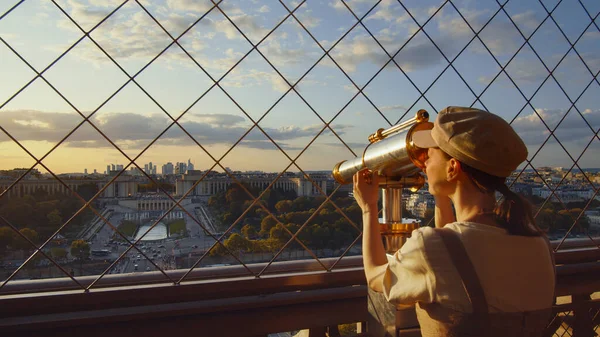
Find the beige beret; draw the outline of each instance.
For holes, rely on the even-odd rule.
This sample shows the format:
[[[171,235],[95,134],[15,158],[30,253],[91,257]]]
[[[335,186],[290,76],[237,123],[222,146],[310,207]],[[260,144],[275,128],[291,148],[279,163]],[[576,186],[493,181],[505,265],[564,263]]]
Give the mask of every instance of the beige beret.
[[[503,118],[489,112],[473,108],[451,106],[440,111],[431,130],[417,131],[413,137],[413,141],[416,146],[423,148],[438,147],[449,155],[472,167],[492,175],[502,177],[507,177],[528,157],[528,151],[523,141]]]

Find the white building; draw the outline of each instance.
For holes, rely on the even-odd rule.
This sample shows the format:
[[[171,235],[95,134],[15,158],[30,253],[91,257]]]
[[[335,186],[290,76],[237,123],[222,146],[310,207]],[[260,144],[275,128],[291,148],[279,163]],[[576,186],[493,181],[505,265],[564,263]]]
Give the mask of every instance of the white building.
[[[322,195],[322,193],[327,193],[327,181],[331,179],[328,175],[322,174],[309,174],[310,180],[299,174],[288,174],[281,175],[274,183],[271,188],[281,189],[285,191],[294,190],[298,196],[311,196]],[[221,192],[226,191],[228,187],[236,182],[232,177],[226,174],[211,174],[205,176],[195,187],[189,196],[209,196]],[[258,188],[263,191],[271,184],[278,174],[272,173],[245,173],[234,174],[237,181],[242,182],[251,187]],[[201,170],[190,171],[186,174],[178,176],[176,182],[176,196],[181,196],[185,194],[201,179],[204,174]]]
[[[588,218],[590,224],[590,228],[596,229],[600,229],[600,209],[595,209],[591,210],[584,211],[584,215]]]
[[[434,196],[423,190],[419,190],[418,192],[410,194],[406,199],[406,209],[411,212],[415,216],[421,218],[425,217],[427,209],[433,209],[435,206]]]
[[[585,201],[591,199],[594,195],[594,191],[591,189],[560,188],[553,192],[560,200],[564,202]],[[539,187],[532,188],[532,195],[534,195],[546,199],[552,195],[552,189],[545,186]]]

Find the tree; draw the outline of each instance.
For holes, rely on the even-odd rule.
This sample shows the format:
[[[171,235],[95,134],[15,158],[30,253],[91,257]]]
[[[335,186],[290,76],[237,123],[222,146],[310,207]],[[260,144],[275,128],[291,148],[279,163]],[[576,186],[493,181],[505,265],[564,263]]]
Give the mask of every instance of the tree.
[[[85,183],[87,184],[82,184],[77,187],[76,191],[84,200],[89,201],[99,190],[98,186],[94,183]]]
[[[33,194],[33,197],[38,201],[46,199],[48,196],[48,194],[46,190],[40,187],[37,187]]]
[[[239,184],[232,184],[225,194],[225,199],[227,203],[230,203],[235,201],[242,202],[250,199],[250,196],[243,189]]]
[[[275,205],[276,210],[280,213],[287,213],[291,211],[292,209],[292,201],[288,200],[282,200],[278,202]]]
[[[311,208],[312,204],[310,198],[306,197],[297,197],[292,203],[292,210],[297,211],[305,211]]]
[[[287,232],[281,224],[278,224],[270,230],[269,235],[270,239],[275,241],[279,243],[281,245],[285,244],[289,239],[290,237],[289,233]]]
[[[554,211],[548,209],[544,209],[540,211],[535,219],[536,223],[540,228],[549,233],[554,233],[557,229],[557,217]]]
[[[211,249],[209,255],[212,256],[223,256],[227,254],[227,252],[223,244],[219,243],[218,243]]]
[[[313,224],[315,225],[311,226],[312,234],[311,238],[315,248],[320,249],[327,248],[327,244],[331,236],[328,223],[323,223],[323,225]]]
[[[59,228],[63,223],[63,220],[59,210],[57,208],[49,213],[48,213],[47,217],[48,221],[48,225],[53,229],[55,230]]]
[[[38,234],[35,230],[28,228],[24,228],[18,231],[25,237],[34,243],[37,243],[38,239]],[[21,239],[16,241],[18,248],[26,250],[33,250],[34,248],[29,242],[21,237],[18,238]]]
[[[89,245],[86,241],[82,240],[74,240],[71,245],[70,250],[71,255],[82,261],[88,258],[90,254],[90,249]]]
[[[18,228],[24,228],[27,224],[32,222],[33,215],[35,214],[34,207],[28,203],[24,203],[17,200],[13,201],[12,201],[7,204],[0,209],[0,215],[4,216],[11,224]]]
[[[270,231],[277,223],[276,219],[272,216],[270,215],[266,217],[261,221],[261,228],[260,235],[263,236],[270,232]]]
[[[255,238],[257,235],[255,228],[247,224],[243,227],[242,226],[241,232],[244,237],[249,240]]]
[[[51,255],[53,258],[57,260],[61,260],[66,259],[67,255],[67,250],[63,248],[58,247],[54,247],[52,248],[51,249]]]
[[[239,253],[247,251],[249,247],[249,243],[248,240],[236,233],[233,233],[228,239],[224,241],[224,246],[232,252]]]
[[[16,233],[9,227],[0,227],[0,254],[1,254],[6,250],[8,246],[12,246],[14,243]]]
[[[25,195],[19,199],[23,203],[30,205],[31,207],[35,207],[36,206],[36,202],[35,198],[31,195]]]

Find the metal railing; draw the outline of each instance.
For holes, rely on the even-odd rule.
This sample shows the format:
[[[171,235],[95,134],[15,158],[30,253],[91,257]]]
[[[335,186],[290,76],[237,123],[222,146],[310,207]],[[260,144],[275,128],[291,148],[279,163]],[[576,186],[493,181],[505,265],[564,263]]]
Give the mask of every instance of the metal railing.
[[[109,274],[98,287],[86,293],[70,290],[75,288],[60,280],[21,281],[7,289],[12,295],[0,296],[0,330],[13,336],[24,336],[56,334],[67,335],[80,331],[94,331],[91,335],[126,335],[130,328],[155,335],[185,328],[194,331],[204,329],[214,336],[252,336],[287,331],[311,329],[315,336],[324,336],[327,330],[334,331],[339,324],[358,323],[363,334],[368,335],[367,293],[361,257],[350,257],[336,270],[328,272],[319,271],[318,263],[307,261],[294,261],[275,263],[273,273],[262,278],[247,277],[241,265],[197,271],[190,280],[177,286],[163,282],[149,274],[125,276]],[[599,324],[598,314],[600,299],[593,294],[600,292],[600,285],[597,281],[600,274],[600,250],[596,248],[579,249],[557,252],[557,303],[554,308],[554,316],[545,332],[545,336],[594,336]],[[94,277],[82,277],[80,283],[92,282]],[[335,263],[335,259],[323,259],[327,265]],[[183,322],[183,327],[175,327]]]
[[[599,86],[598,73],[588,55],[580,51],[580,45],[587,32],[598,33],[600,29],[596,21],[599,14],[592,5],[579,1],[561,0],[550,6],[542,0],[534,1],[542,18],[529,31],[517,20],[511,7],[517,0],[495,1],[489,15],[481,22],[472,19],[472,12],[455,0],[442,1],[421,19],[419,10],[403,1],[374,1],[366,6],[360,1],[337,1],[338,9],[349,15],[347,28],[334,42],[324,43],[300,14],[311,2],[301,1],[291,6],[285,1],[274,2],[283,12],[281,18],[258,39],[250,38],[227,6],[231,1],[209,1],[205,11],[177,36],[171,33],[144,1],[123,1],[111,8],[107,15],[90,28],[83,26],[64,3],[54,0],[47,4],[57,10],[79,34],[78,38],[44,68],[36,67],[7,36],[0,36],[0,42],[9,56],[15,57],[36,75],[0,104],[0,113],[9,108],[11,103],[35,84],[42,82],[82,119],[48,151],[37,156],[7,127],[0,125],[0,129],[10,142],[22,150],[33,163],[0,194],[1,200],[37,167],[43,168],[84,206],[75,212],[51,235],[36,242],[19,231],[22,225],[0,217],[0,226],[9,228],[32,248],[33,254],[0,285],[0,294],[11,294],[25,303],[24,289],[31,289],[32,298],[38,299],[33,293],[59,289],[80,294],[83,303],[94,304],[85,296],[95,291],[136,285],[142,287],[167,282],[175,289],[190,282],[203,282],[215,278],[226,277],[260,279],[266,282],[292,265],[276,262],[284,250],[293,244],[299,246],[311,256],[310,270],[332,275],[346,267],[345,261],[356,259],[345,255],[361,240],[360,227],[331,199],[340,186],[335,187],[333,193],[325,193],[299,164],[299,159],[324,133],[330,133],[351,155],[357,155],[335,126],[356,101],[364,101],[390,126],[403,120],[411,111],[425,106],[433,112],[444,108],[435,104],[435,88],[446,74],[456,75],[474,99],[469,104],[487,109],[494,107],[485,97],[504,77],[518,93],[518,99],[524,102],[512,118],[511,123],[530,111],[542,123],[548,134],[517,175],[517,180],[529,168],[552,193],[539,208],[537,216],[548,203],[555,201],[559,208],[569,209],[557,193],[568,173],[579,170],[594,193],[579,214],[566,213],[572,221],[570,228],[554,249],[559,250],[569,242],[564,240],[578,227],[584,214],[598,195],[599,189],[579,164],[600,139],[598,127],[578,104],[584,95]],[[132,242],[94,206],[94,200],[131,167],[135,167],[149,181],[154,183],[173,204],[142,236],[147,235],[171,210],[181,209],[204,231],[206,226],[180,204],[213,169],[220,169],[238,184],[251,201],[249,207],[218,236],[206,231],[215,242],[188,270],[164,271],[138,247],[142,237]],[[108,180],[106,185],[90,199],[85,199],[66,183],[44,162],[76,132],[84,127],[90,127],[128,162],[122,170]],[[45,251],[52,239],[66,229],[79,215],[90,210],[128,244],[128,248],[98,276],[75,277]],[[91,43],[127,79],[89,113],[84,112],[49,79],[48,72],[83,42]],[[93,117],[115,97],[121,94],[127,86],[134,86],[168,118],[168,126],[135,156],[128,154],[95,123]],[[212,163],[206,171],[181,198],[175,198],[161,187],[153,176],[146,173],[138,162],[169,130],[180,130]],[[113,55],[96,38],[94,33],[127,6],[133,6],[168,37],[169,43],[136,72],[127,71],[123,60]],[[177,116],[158,102],[139,80],[140,76],[172,47],[179,48],[190,63],[211,81],[211,85]],[[214,155],[206,145],[186,129],[181,120],[212,91],[221,93],[227,102],[236,106],[251,125],[221,156]],[[225,168],[224,159],[252,132],[259,132],[290,162],[260,194],[253,193]],[[247,49],[228,70],[216,77],[181,42],[184,37],[213,14],[219,14],[247,44]],[[260,201],[282,175],[289,169],[298,169],[326,199],[300,227],[293,233]],[[286,232],[287,241],[267,263],[247,265],[240,256],[223,245],[223,241],[242,221],[252,207],[258,207],[277,221]],[[250,55],[259,57],[287,87],[257,118],[235,98],[223,83]],[[284,23],[297,23],[300,33],[306,34],[319,49],[319,57],[294,81],[290,81],[261,48]],[[301,151],[294,155],[278,142],[261,123],[290,95],[296,96],[321,124]],[[308,227],[316,215],[329,204],[357,230],[352,242],[335,260],[323,259],[298,238],[300,233]],[[340,108],[327,114],[318,110],[298,87],[325,60],[346,79],[354,93]],[[372,41],[384,59],[364,82],[357,81],[335,53],[358,30]],[[406,103],[405,111],[390,118],[369,90],[386,69],[399,72],[409,88],[417,93],[414,100]],[[416,29],[395,49],[391,50],[368,23],[373,15],[394,5]],[[425,86],[417,83],[410,71],[400,60],[402,53],[413,47],[418,39],[441,56],[442,67]],[[484,47],[481,52],[490,58],[497,71],[480,91],[462,74],[457,64],[475,45]],[[469,36],[451,55],[440,44],[430,28],[442,15],[443,11],[452,11]],[[554,140],[572,163],[557,185],[550,185],[540,172],[540,165],[535,164],[546,146]],[[539,92],[550,84],[555,85],[568,102],[564,115],[552,126],[545,119],[536,103]],[[531,51],[537,64],[542,65],[544,76],[530,94],[520,87],[519,80],[511,70],[524,50]],[[563,143],[557,133],[573,113],[581,118],[591,136],[579,153],[573,153]],[[499,57],[485,37],[492,29],[494,20],[502,20],[517,33],[519,43],[509,54]],[[35,282],[18,281],[14,278],[40,255],[53,263],[67,278]],[[107,274],[131,251],[135,251],[151,262],[158,272],[141,275],[111,275]],[[585,68],[584,86],[574,93],[562,84],[557,74],[569,55],[574,56]],[[541,33],[542,27],[552,27],[567,46],[556,58],[556,63],[548,61],[549,56],[537,51],[534,41]],[[220,245],[241,265],[214,272],[198,268],[212,249]],[[567,5],[583,10],[584,28],[575,34],[566,31],[559,15]],[[20,10],[26,1],[20,0],[0,14],[0,25]],[[592,304],[583,297],[577,297],[572,307]],[[598,241],[584,228],[591,245],[598,247]],[[326,288],[327,284],[317,282],[310,287]],[[283,285],[295,278],[277,278]],[[576,293],[585,297],[592,293]]]

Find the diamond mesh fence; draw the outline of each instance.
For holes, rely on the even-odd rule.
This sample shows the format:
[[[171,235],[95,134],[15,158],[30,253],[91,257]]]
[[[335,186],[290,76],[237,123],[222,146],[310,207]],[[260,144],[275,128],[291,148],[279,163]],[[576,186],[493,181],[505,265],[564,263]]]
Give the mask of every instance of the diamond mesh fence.
[[[176,285],[183,282],[193,269],[236,264],[244,266],[249,276],[260,277],[276,262],[297,259],[313,259],[325,270],[333,270],[345,256],[360,255],[360,210],[349,194],[349,186],[336,184],[330,175],[334,163],[362,154],[368,134],[411,118],[420,108],[434,113],[449,105],[473,106],[495,112],[510,122],[528,145],[529,159],[510,179],[511,188],[528,198],[535,207],[537,222],[560,247],[568,240],[586,240],[596,247],[600,215],[598,198],[600,138],[598,24],[600,5],[592,1],[398,1],[394,0],[264,1],[39,1],[4,1],[0,6],[1,66],[4,80],[0,86],[0,147],[6,156],[0,169],[0,251],[3,261],[0,288],[17,279],[67,277],[83,289],[90,289],[107,274],[154,271]],[[432,221],[431,198],[423,191],[406,195],[406,213],[426,224]],[[76,278],[81,275],[97,275],[96,281],[84,286]],[[174,278],[165,270],[187,269],[182,277]],[[258,269],[248,267],[257,262],[265,263]],[[321,260],[336,256],[333,264]]]
[[[575,314],[571,311],[566,311],[564,312],[557,313],[550,323],[548,329],[551,332],[555,332],[551,335],[560,337],[565,336],[574,336]],[[600,327],[598,324],[598,309],[590,309],[589,314],[593,324],[592,328],[594,333],[600,332]]]

